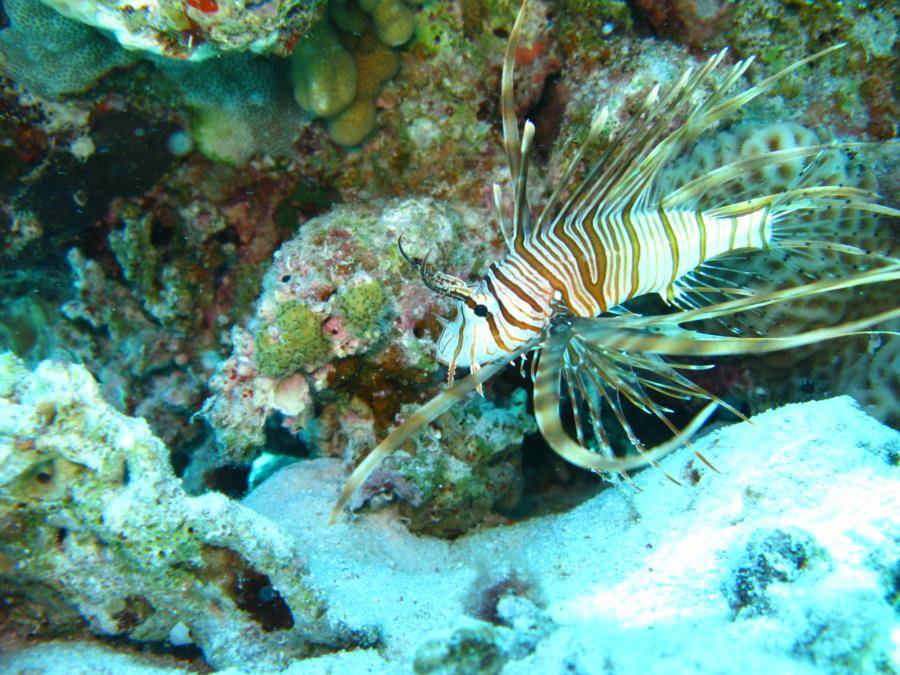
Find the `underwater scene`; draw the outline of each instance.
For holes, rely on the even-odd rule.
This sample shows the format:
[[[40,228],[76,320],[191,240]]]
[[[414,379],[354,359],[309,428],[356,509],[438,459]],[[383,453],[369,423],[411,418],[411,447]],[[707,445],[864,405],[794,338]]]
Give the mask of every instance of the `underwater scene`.
[[[900,4],[886,0],[151,0],[0,0],[0,674],[323,673],[509,674],[900,673]]]

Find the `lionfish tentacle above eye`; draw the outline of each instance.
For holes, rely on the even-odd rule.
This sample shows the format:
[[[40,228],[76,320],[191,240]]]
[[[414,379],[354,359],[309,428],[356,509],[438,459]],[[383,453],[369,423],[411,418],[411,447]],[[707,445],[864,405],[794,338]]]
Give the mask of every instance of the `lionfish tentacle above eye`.
[[[528,0],[524,0],[504,52],[500,97],[503,137],[512,190],[511,219],[505,217],[501,187],[493,185],[493,202],[508,251],[475,285],[431,269],[427,261],[406,257],[430,289],[457,300],[457,313],[438,339],[435,358],[448,366],[449,388],[392,431],[352,473],[332,514],[332,521],[379,461],[409,437],[515,359],[533,351],[534,409],[540,430],[555,451],[570,462],[590,470],[624,475],[639,466],[651,465],[690,438],[719,405],[741,414],[690,380],[686,373],[706,366],[674,362],[671,358],[764,353],[872,331],[882,323],[900,319],[900,307],[878,308],[840,323],[785,335],[746,335],[729,325],[730,319],[831,293],[900,281],[900,260],[834,236],[848,213],[879,218],[900,218],[900,211],[882,203],[876,193],[851,186],[822,184],[819,170],[833,153],[856,153],[872,146],[864,143],[809,143],[731,159],[677,188],[664,188],[660,173],[704,133],[754,99],[772,91],[787,75],[845,45],[836,45],[799,61],[751,86],[731,93],[753,62],[752,56],[726,67],[727,50],[721,50],[668,86],[653,86],[631,118],[614,130],[608,110],[601,109],[535,219],[525,193],[535,126],[527,120],[520,132],[514,102],[514,65]],[[741,256],[790,253],[852,256],[862,272],[780,288],[750,286],[760,280],[741,268]],[[646,449],[631,424],[625,403],[661,421],[673,434],[671,441]],[[673,401],[695,398],[710,401],[685,429],[677,430],[659,397]],[[797,163],[803,168],[786,187],[753,193],[757,172]],[[653,292],[681,312],[645,316],[622,309],[622,302]],[[634,446],[625,456],[615,455],[600,418],[608,410]],[[559,409],[566,397],[574,415],[574,440],[563,426]],[[706,333],[710,321],[722,322],[731,334]],[[452,384],[456,367],[470,369],[468,377]]]

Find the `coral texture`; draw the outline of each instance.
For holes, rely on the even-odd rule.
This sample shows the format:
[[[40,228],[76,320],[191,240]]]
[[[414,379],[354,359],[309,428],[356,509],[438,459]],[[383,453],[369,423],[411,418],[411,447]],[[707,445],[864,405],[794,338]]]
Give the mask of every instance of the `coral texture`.
[[[273,524],[215,492],[194,499],[184,493],[169,464],[166,448],[149,430],[145,421],[118,414],[103,401],[94,379],[81,366],[44,362],[32,374],[9,353],[0,357],[0,519],[3,535],[0,545],[0,575],[9,595],[20,598],[14,610],[29,631],[28,617],[47,601],[75,609],[93,633],[145,641],[196,642],[215,667],[238,666],[248,661],[275,666],[324,646],[346,646],[351,635],[331,623],[326,607],[307,578],[303,553]],[[53,611],[48,615],[66,617],[66,613]]]
[[[3,69],[11,77],[25,87],[43,96],[52,97],[85,91],[102,76],[114,68],[129,65],[137,59],[133,54],[122,49],[94,29],[62,16],[38,0],[7,0],[3,6],[9,17],[9,26],[0,32],[0,53],[3,57]]]
[[[292,81],[295,100],[301,108],[317,117],[326,118],[329,135],[336,144],[347,147],[359,145],[375,128],[376,109],[374,103],[384,84],[396,74],[400,60],[391,47],[399,47],[411,39],[416,23],[415,15],[401,0],[381,0],[375,3],[358,3],[353,0],[331,0],[326,19],[299,42],[292,56]]]
[[[418,404],[437,388],[440,376],[429,350],[439,327],[433,317],[439,300],[424,288],[400,255],[395,242],[403,234],[405,249],[425,252],[441,242],[475,241],[486,226],[476,212],[455,210],[430,200],[407,200],[371,207],[342,207],[304,224],[297,236],[280,248],[264,280],[255,315],[246,327],[233,330],[233,354],[217,368],[203,413],[215,432],[222,462],[251,460],[265,445],[267,424],[278,422],[294,437],[295,453],[305,446],[315,454],[336,455],[356,462],[393,421],[404,403]],[[518,464],[522,435],[534,427],[520,394],[503,416],[492,404],[470,405],[450,414],[443,439],[423,439],[419,448],[374,477],[365,499],[384,492],[400,497],[414,529],[455,535],[479,522],[496,507],[512,509],[521,495],[521,474]],[[475,269],[496,254],[485,244],[449,247],[437,263],[449,269]]]
[[[47,4],[66,16],[108,32],[127,48],[181,59],[200,60],[235,50],[284,56],[290,52],[296,40],[316,22],[324,10],[324,0],[275,0],[266,3],[250,4],[233,0],[154,0],[137,8],[108,0],[48,0]]]
[[[292,153],[294,142],[308,121],[292,100],[285,70],[279,63],[262,59],[246,54],[230,54],[212,61],[193,63],[167,60],[157,62],[157,66],[181,95],[181,101],[192,113],[191,132],[199,150],[213,160],[235,165],[244,165],[254,155],[288,156]]]

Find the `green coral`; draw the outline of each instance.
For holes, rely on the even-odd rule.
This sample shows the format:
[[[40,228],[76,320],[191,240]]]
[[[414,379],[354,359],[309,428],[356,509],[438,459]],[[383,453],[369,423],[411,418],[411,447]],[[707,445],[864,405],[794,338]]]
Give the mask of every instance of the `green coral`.
[[[292,59],[292,77],[294,97],[300,107],[318,117],[331,117],[347,107],[355,99],[357,86],[357,69],[351,54],[342,46],[335,32],[325,20],[299,43]]]
[[[247,163],[254,155],[267,154],[275,157],[290,156],[294,153],[293,143],[306,124],[303,113],[295,105],[282,63],[258,58],[248,54],[230,54],[217,59],[200,63],[169,60],[156,60],[157,68],[179,93],[183,104],[191,110],[191,135],[199,150],[212,160],[238,166]]]
[[[266,326],[256,334],[256,361],[262,373],[275,378],[307,367],[321,366],[326,360],[329,354],[329,345],[321,330],[321,319],[306,305],[298,301],[292,301],[279,307],[275,321],[278,335],[273,339]]]
[[[102,77],[112,69],[133,64],[137,57],[106,38],[101,32],[65,17],[37,0],[6,0],[4,8],[9,17],[9,26],[0,32],[0,58],[4,72],[18,83],[41,96],[57,98],[63,95],[87,91]]]
[[[299,43],[292,57],[291,77],[295,101],[302,109],[326,120],[329,134],[336,144],[347,147],[359,145],[375,128],[376,110],[373,102],[385,82],[392,78],[398,69],[399,59],[390,47],[399,47],[410,40],[416,25],[415,13],[399,0],[381,0],[377,2],[357,2],[349,0],[334,0],[329,4],[328,19],[323,21]]]
[[[377,327],[384,314],[386,299],[383,288],[375,281],[370,281],[350,286],[340,293],[337,300],[337,308],[350,332],[359,337],[366,337],[371,335]]]

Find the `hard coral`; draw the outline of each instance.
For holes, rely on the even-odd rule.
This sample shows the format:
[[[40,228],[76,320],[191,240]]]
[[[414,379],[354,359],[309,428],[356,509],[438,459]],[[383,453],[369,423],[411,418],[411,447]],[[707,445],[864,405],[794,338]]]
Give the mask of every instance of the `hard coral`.
[[[661,36],[672,37],[682,43],[695,48],[702,47],[728,23],[734,11],[734,3],[726,0],[636,0],[635,7]]]
[[[323,21],[299,43],[292,57],[292,73],[294,97],[300,107],[318,117],[327,117],[335,115],[350,104],[356,96],[357,84],[357,69],[352,56],[340,43],[337,36],[327,21]]]
[[[430,319],[439,301],[413,276],[396,248],[397,237],[403,232],[405,248],[422,251],[439,242],[473,241],[470,247],[451,247],[441,265],[454,269],[476,267],[495,255],[481,236],[484,228],[479,212],[454,210],[430,200],[408,200],[364,207],[338,207],[329,214],[306,222],[296,237],[277,252],[272,268],[267,272],[254,317],[246,328],[233,331],[234,354],[218,367],[203,414],[214,429],[219,446],[219,463],[251,461],[264,443],[267,418],[282,425],[282,446],[290,453],[289,435],[294,437],[295,453],[336,454],[357,462],[406,403],[418,404],[438,383],[440,376],[429,352],[438,326]],[[478,524],[492,511],[515,508],[523,488],[518,453],[523,433],[534,427],[526,411],[524,392],[517,393],[511,411],[478,400],[452,413],[441,436],[422,438],[413,458],[406,454],[377,475],[361,493],[379,503],[397,497],[412,529],[442,536],[455,536]]]
[[[303,369],[310,369],[323,365],[329,353],[328,344],[321,331],[322,319],[302,303],[295,301],[283,304],[276,311],[274,323],[257,333],[256,342],[256,360],[262,374],[274,377],[281,376]]]
[[[523,436],[536,431],[535,423],[527,409],[527,393],[518,388],[507,404],[502,406],[480,399],[473,399],[464,406],[449,412],[437,432],[411,442],[415,447],[388,460],[363,485],[351,506],[355,509],[393,499],[399,500],[399,511],[411,531],[446,538],[456,537],[479,525],[492,513],[512,512],[519,504],[523,493],[521,450]]]
[[[158,61],[157,66],[181,94],[182,103],[192,111],[191,133],[200,150],[211,159],[234,165],[244,165],[255,155],[287,156],[293,153],[293,143],[306,124],[303,114],[294,103],[282,64],[243,54],[233,54],[210,62],[188,63],[173,61]]]
[[[391,47],[397,47],[407,42],[413,34],[415,27],[415,14],[400,0],[381,0],[370,11],[378,37],[383,43]]]
[[[199,60],[219,56],[224,52],[249,51],[260,54],[284,56],[289,53],[298,36],[303,34],[319,19],[324,7],[324,0],[273,0],[261,3],[246,3],[240,0],[160,0],[151,7],[138,8],[111,0],[47,0],[47,4],[66,16],[110,33],[126,48],[186,60]]]
[[[0,32],[0,52],[3,56],[3,68],[15,81],[39,95],[54,98],[67,94],[85,91],[104,75],[115,68],[132,64],[136,59],[133,54],[122,49],[96,30],[61,15],[38,0],[6,0],[4,6],[11,24]]]
[[[83,367],[44,361],[32,374],[11,354],[0,357],[0,520],[5,524],[0,553],[5,563],[0,572],[4,588],[36,607],[48,598],[78,612],[94,634],[158,643],[176,634],[196,642],[214,667],[238,666],[252,660],[260,667],[277,668],[324,645],[345,646],[351,638],[348,630],[331,622],[327,608],[307,579],[304,559],[291,538],[267,520],[217,493],[188,498],[170,467],[166,446],[151,434],[144,420],[125,417],[108,407],[91,375]],[[4,611],[14,615],[19,609],[7,606]]]
[[[281,247],[266,275],[254,318],[249,322],[250,342],[241,341],[239,352],[247,362],[243,369],[262,379],[290,377],[297,372],[308,379],[313,397],[325,404],[337,400],[342,409],[356,398],[377,414],[371,423],[383,429],[404,402],[419,401],[428,388],[401,387],[403,382],[430,382],[435,366],[429,352],[436,326],[430,318],[438,300],[414,278],[404,278],[411,272],[395,247],[398,236],[405,233],[405,245],[414,250],[426,250],[436,242],[472,240],[485,228],[477,211],[453,210],[440,203],[427,200],[408,200],[362,207],[342,207],[305,223],[295,238]],[[266,349],[283,356],[282,339],[288,344],[293,336],[280,334],[285,313],[308,320],[303,329],[315,347],[316,361],[273,359]],[[444,264],[456,269],[476,267],[488,258],[489,243],[485,242],[471,248],[450,248]],[[207,406],[240,408],[246,402],[223,394],[228,378],[217,378],[213,384],[214,394]],[[225,456],[242,455],[244,448],[222,446]],[[232,415],[217,414],[217,419],[239,419],[243,416],[236,412]],[[387,395],[394,384],[406,393]]]
[[[360,282],[342,289],[338,293],[337,306],[339,314],[344,320],[350,331],[358,337],[371,339],[371,334],[377,332],[386,308],[387,299],[381,285],[373,280]]]
[[[398,57],[390,48],[401,46],[409,40],[415,27],[415,15],[401,0],[384,0],[377,3],[357,3],[353,0],[331,0],[327,19],[300,42],[292,58],[292,78],[295,98],[300,107],[318,117],[326,118],[329,135],[336,144],[348,147],[358,145],[375,129],[375,108],[373,101],[386,81],[393,77],[398,68]]]

